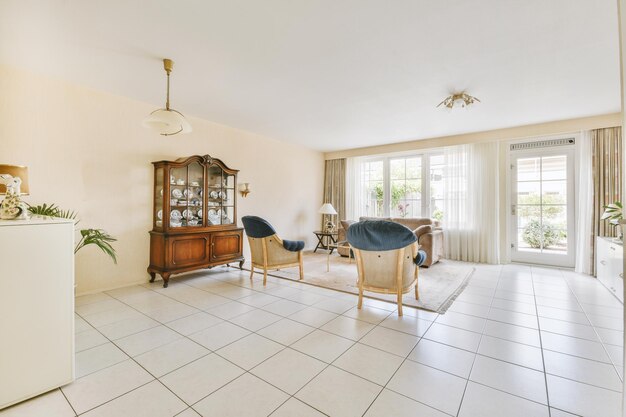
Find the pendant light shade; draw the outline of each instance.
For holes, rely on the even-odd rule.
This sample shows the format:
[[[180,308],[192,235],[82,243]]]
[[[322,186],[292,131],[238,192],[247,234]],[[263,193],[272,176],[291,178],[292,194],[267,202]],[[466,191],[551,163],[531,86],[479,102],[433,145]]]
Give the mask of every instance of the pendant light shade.
[[[173,68],[173,61],[169,59],[164,59],[163,61],[165,70],[167,74],[167,84],[166,107],[154,111],[142,122],[143,126],[151,129],[164,136],[174,135],[180,133],[188,133],[192,131],[192,128],[182,113],[170,108],[169,92],[170,82],[170,74]]]

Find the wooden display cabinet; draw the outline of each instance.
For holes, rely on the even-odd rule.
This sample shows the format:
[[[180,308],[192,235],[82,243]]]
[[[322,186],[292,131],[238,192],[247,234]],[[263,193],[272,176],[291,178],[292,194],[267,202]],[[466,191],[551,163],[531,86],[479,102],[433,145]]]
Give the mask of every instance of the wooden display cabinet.
[[[150,232],[150,264],[147,270],[151,277],[150,282],[154,282],[157,273],[162,276],[164,288],[168,286],[170,276],[174,274],[236,262],[242,267],[244,260],[242,253],[243,247],[243,230],[236,225],[236,190],[238,170],[230,169],[220,160],[207,155],[180,158],[175,161],[154,161],[153,218],[153,228]]]

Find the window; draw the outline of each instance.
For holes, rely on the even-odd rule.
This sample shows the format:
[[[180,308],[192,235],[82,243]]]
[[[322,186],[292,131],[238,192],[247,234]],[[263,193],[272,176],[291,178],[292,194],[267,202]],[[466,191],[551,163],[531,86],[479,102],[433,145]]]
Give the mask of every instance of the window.
[[[357,216],[387,217],[433,217],[441,220],[443,213],[443,181],[444,159],[442,154],[423,154],[399,157],[373,158],[361,162],[359,171],[360,182],[359,187],[360,193]]]

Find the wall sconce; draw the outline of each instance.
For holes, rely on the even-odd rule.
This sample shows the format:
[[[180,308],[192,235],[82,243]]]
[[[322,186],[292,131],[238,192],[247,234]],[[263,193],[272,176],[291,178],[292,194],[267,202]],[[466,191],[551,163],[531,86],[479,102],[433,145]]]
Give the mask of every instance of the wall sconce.
[[[20,196],[29,194],[28,173],[28,168],[24,166],[8,165],[0,164],[0,195],[5,195],[5,199],[0,204],[0,219],[11,220],[9,219],[21,220],[25,220],[29,218],[27,205],[21,201]]]
[[[250,185],[249,183],[241,183],[239,186],[239,191],[243,198],[247,197],[247,195],[251,192]]]

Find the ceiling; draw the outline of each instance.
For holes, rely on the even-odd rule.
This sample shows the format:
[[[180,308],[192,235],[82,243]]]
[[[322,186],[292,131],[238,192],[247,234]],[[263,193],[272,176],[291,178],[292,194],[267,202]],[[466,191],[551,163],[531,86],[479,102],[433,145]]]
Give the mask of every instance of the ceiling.
[[[415,0],[183,0],[118,0],[96,1],[72,0],[0,1],[0,63],[33,71],[163,107],[165,82],[161,59],[168,56],[176,62],[172,78],[172,107],[184,113],[322,151],[338,150],[502,128],[620,111],[620,89],[617,2],[613,0],[459,0],[437,1]],[[464,90],[483,101],[468,110],[450,112],[436,106],[448,93]]]

